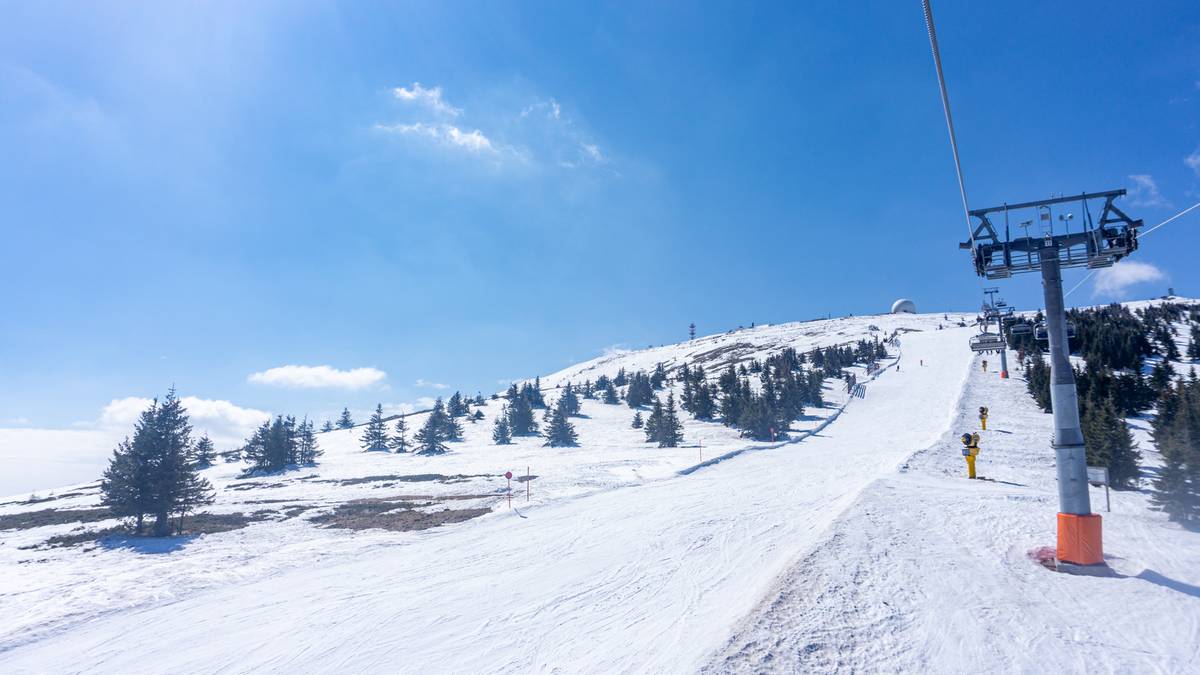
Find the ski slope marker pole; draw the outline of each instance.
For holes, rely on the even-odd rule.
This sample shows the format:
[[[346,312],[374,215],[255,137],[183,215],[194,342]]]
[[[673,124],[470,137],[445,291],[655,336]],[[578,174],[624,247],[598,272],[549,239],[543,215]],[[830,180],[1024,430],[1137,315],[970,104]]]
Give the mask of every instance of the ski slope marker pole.
[[[530,500],[530,468],[527,464],[527,478],[526,482],[527,490],[527,502],[531,501]]]
[[[513,475],[511,471],[506,471],[505,476],[508,482],[507,493],[508,506],[511,510],[511,479]]]

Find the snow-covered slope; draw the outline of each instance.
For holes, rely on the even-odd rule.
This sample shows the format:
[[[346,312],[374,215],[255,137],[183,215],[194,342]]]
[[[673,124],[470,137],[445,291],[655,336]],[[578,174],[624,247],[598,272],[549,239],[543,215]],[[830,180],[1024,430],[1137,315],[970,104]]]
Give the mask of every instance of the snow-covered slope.
[[[832,382],[826,388],[827,407],[808,411],[787,443],[752,443],[719,424],[686,419],[683,448],[659,449],[630,427],[631,409],[585,399],[578,448],[546,448],[534,437],[504,447],[490,444],[490,426],[499,402],[485,406],[486,421],[466,426],[466,439],[439,458],[363,453],[354,430],[321,435],[326,453],[318,467],[254,479],[238,478],[241,466],[221,465],[205,471],[220,491],[214,513],[241,513],[252,522],[239,529],[154,543],[111,536],[96,544],[46,548],[47,538],[115,524],[105,520],[0,530],[0,672],[645,672],[845,670],[898,672],[1055,671],[1185,672],[1200,660],[1200,536],[1179,529],[1148,509],[1145,493],[1115,493],[1104,531],[1110,562],[1121,578],[1094,579],[1055,574],[1028,560],[1028,550],[1053,543],[1055,500],[1049,417],[1033,408],[1016,367],[1011,381],[983,372],[966,347],[971,328],[950,328],[960,315],[862,317],[758,327],[668,346],[607,355],[541,378],[550,401],[557,385],[628,371],[701,363],[713,375],[728,362],[900,333],[890,364],[853,400]],[[402,502],[429,516],[471,512],[485,515],[418,531],[328,529],[322,519],[339,510]],[[980,472],[995,482],[966,481],[955,436],[969,429],[979,404],[992,408],[992,431],[985,432]],[[95,487],[76,486],[49,503],[0,503],[0,518],[45,509],[85,509],[96,505]],[[526,473],[536,478],[515,485],[513,509],[507,508],[502,472]]]
[[[873,483],[822,537],[814,552],[797,561],[745,620],[705,670],[712,672],[775,670],[789,672],[1054,672],[1179,673],[1200,671],[1200,534],[1183,530],[1149,507],[1148,490],[1110,492],[1112,512],[1107,512],[1103,488],[1092,488],[1092,510],[1103,515],[1106,558],[1116,577],[1104,578],[1054,573],[1030,561],[1029,552],[1054,544],[1057,497],[1053,454],[1048,445],[1053,419],[1036,408],[1017,370],[1009,381],[974,366],[950,431],[895,472]],[[987,481],[966,481],[958,434],[978,430],[977,411],[982,404],[990,408],[989,430],[982,432],[979,472]],[[1145,456],[1144,471],[1151,476],[1161,462],[1150,443],[1147,423],[1134,421],[1135,434]]]
[[[824,530],[873,478],[895,469],[907,456],[937,439],[946,428],[970,360],[964,329],[906,334],[900,363],[869,386],[866,397],[851,404],[839,420],[813,438],[739,456],[695,473],[554,501],[540,508],[506,511],[456,526],[392,538],[344,563],[305,565],[287,572],[193,594],[175,602],[115,613],[60,634],[9,642],[0,662],[8,670],[63,669],[82,662],[104,671],[295,670],[479,672],[501,670],[694,670],[788,565],[811,549]],[[113,637],[135,633],[157,647],[154,665]]]

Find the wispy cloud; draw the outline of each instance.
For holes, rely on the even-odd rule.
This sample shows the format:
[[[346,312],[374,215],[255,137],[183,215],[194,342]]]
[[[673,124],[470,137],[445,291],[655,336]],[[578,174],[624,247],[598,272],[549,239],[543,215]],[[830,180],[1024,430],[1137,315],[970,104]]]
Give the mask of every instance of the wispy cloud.
[[[380,131],[394,134],[423,136],[452,147],[460,148],[475,153],[489,153],[494,154],[498,152],[492,141],[478,129],[465,131],[453,125],[444,123],[427,124],[422,122],[407,124],[396,124],[390,125],[378,124],[374,127]]]
[[[1158,208],[1170,207],[1171,205],[1162,195],[1153,177],[1146,174],[1129,175],[1129,179],[1133,182],[1133,187],[1128,194],[1130,205],[1134,206]]]
[[[1101,269],[1096,275],[1094,285],[1093,296],[1121,297],[1125,295],[1131,287],[1139,284],[1151,282],[1159,282],[1166,279],[1165,273],[1152,264],[1128,260],[1124,260],[1108,268]]]
[[[463,113],[462,109],[451,105],[443,98],[443,92],[441,86],[435,86],[431,88],[425,88],[418,82],[414,82],[411,87],[397,87],[392,90],[393,96],[401,101],[423,105],[437,113],[453,117],[457,117]]]
[[[449,388],[449,385],[442,383],[429,381],[422,379],[418,379],[414,382],[414,386],[419,387],[426,387],[440,390]]]
[[[541,113],[554,120],[560,120],[562,117],[562,110],[560,105],[555,99],[551,98],[545,101],[538,101],[528,106],[521,111],[519,118],[525,118],[536,113]]]
[[[254,373],[248,377],[248,382],[295,389],[335,388],[356,390],[380,383],[386,378],[386,373],[376,368],[368,367],[341,370],[325,365],[316,366],[286,365]]]
[[[1200,147],[1195,151],[1186,157],[1185,156],[1184,163],[1189,167],[1200,177]]]

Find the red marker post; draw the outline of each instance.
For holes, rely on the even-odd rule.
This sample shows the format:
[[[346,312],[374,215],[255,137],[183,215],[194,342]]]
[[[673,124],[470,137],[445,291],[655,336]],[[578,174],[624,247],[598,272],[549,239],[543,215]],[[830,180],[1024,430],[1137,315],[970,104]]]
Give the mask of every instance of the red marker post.
[[[505,476],[508,482],[507,494],[509,508],[511,509],[511,479],[513,475],[511,471],[506,471]]]

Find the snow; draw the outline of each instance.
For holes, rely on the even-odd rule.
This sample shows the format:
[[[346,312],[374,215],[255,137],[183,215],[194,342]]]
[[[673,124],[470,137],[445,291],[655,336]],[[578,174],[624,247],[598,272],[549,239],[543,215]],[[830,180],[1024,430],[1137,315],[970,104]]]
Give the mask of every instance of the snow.
[[[1030,550],[1053,545],[1057,499],[1053,454],[1048,445],[1053,418],[1037,410],[1019,376],[1006,381],[975,367],[950,430],[930,448],[912,457],[898,473],[881,478],[830,528],[817,548],[785,573],[707,667],[713,671],[771,670],[959,673],[986,670],[1017,672],[1194,672],[1200,659],[1200,537],[1167,522],[1164,515],[1149,508],[1148,490],[1111,492],[1112,513],[1106,513],[1103,488],[1092,488],[1092,509],[1103,516],[1106,559],[1117,578],[1101,578],[1054,573],[1028,560]],[[977,410],[989,406],[989,431],[981,431],[979,473],[993,481],[966,481],[958,434],[978,430]],[[1159,466],[1144,421],[1133,420],[1148,477]]]
[[[541,378],[551,401],[555,385],[627,370],[703,362],[711,377],[729,360],[760,358],[788,346],[809,349],[903,330],[899,362],[867,384],[865,398],[850,400],[830,382],[827,408],[811,410],[787,443],[751,443],[719,424],[685,420],[685,448],[661,449],[646,444],[629,408],[585,400],[578,448],[545,448],[539,439],[521,439],[511,447],[490,445],[490,429],[500,402],[490,402],[480,424],[464,423],[466,439],[438,458],[361,452],[357,429],[320,435],[326,453],[318,467],[252,479],[238,478],[241,465],[218,465],[205,473],[221,491],[212,511],[224,513],[304,507],[298,518],[274,513],[242,530],[170,540],[152,552],[145,543],[111,539],[99,547],[25,548],[81,526],[69,524],[0,533],[0,672],[329,672],[404,672],[834,670],[965,672],[990,669],[1183,671],[1198,657],[1200,538],[1165,522],[1140,492],[1115,493],[1104,531],[1111,564],[1124,578],[1085,578],[1052,573],[1026,558],[1029,548],[1053,544],[1054,470],[1048,443],[1050,417],[1035,410],[1021,380],[981,373],[966,344],[972,328],[935,329],[961,316],[878,315],[752,328],[673,345],[604,356]],[[320,528],[309,519],[351,499],[401,494],[466,497],[451,508],[482,505],[494,511],[475,520],[418,532],[352,531]],[[993,431],[984,432],[981,473],[998,482],[967,482],[956,443],[980,404],[991,407]],[[68,491],[83,493],[44,504],[0,503],[0,515],[45,508],[84,508],[95,505],[95,488],[84,485]],[[534,476],[529,503],[517,488],[512,511],[505,506],[503,471],[524,475],[527,465]],[[410,483],[396,477],[418,474],[468,477]]]

